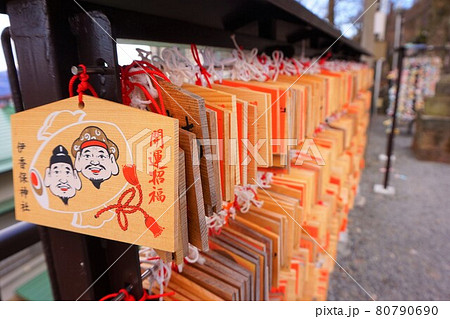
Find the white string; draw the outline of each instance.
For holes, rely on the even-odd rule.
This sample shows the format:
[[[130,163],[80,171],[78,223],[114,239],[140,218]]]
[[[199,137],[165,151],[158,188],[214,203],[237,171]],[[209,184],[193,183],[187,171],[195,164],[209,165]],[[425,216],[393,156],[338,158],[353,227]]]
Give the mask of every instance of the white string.
[[[189,243],[189,249],[188,256],[185,257],[185,260],[189,263],[198,263],[202,265],[204,264],[206,260],[205,259],[204,257],[200,255],[198,248],[194,246]]]
[[[164,61],[164,71],[167,76],[174,85],[180,86],[184,83],[195,83],[195,75],[198,71],[198,66],[195,65],[181,53],[177,47],[173,47],[171,48],[165,48],[161,53],[161,57],[155,58],[155,61]]]
[[[148,294],[152,296],[152,288],[154,283],[157,283],[159,288],[159,294],[163,294],[164,292],[164,288],[167,287],[171,277],[172,271],[170,264],[171,263],[166,263],[161,260],[163,259],[159,259],[155,260],[152,260],[148,261],[147,259],[146,263],[151,264],[154,266],[159,263],[159,269],[152,278],[149,277],[150,286],[149,284]],[[163,301],[163,297],[160,297],[158,300]]]
[[[256,199],[256,195],[257,187],[256,185],[247,185],[245,186],[236,186],[235,189],[235,198],[237,203],[239,207],[239,211],[242,213],[247,213],[249,210],[252,204],[258,208],[262,207],[263,201],[260,201]]]
[[[256,199],[257,185],[249,185],[243,186],[235,186],[235,190],[234,192],[237,205],[241,213],[247,213],[249,210],[252,204],[258,208],[262,207],[263,201],[258,200]],[[236,209],[234,203],[230,206],[230,204],[226,202],[223,202],[223,209],[218,212],[213,214],[212,216],[206,217],[206,223],[207,227],[215,233],[218,233],[221,228],[227,223],[227,219],[230,218],[235,219],[236,213]],[[231,207],[227,209],[226,207]]]
[[[297,61],[302,64],[305,70],[301,73],[304,74],[316,74],[320,72],[321,68],[321,66],[317,63],[313,63],[318,59],[314,59],[301,57],[302,58],[298,58]],[[308,65],[308,67],[305,66]]]
[[[145,73],[140,74],[136,74],[128,78],[131,83],[137,83],[142,85],[149,93],[154,99],[158,98],[158,92],[154,87],[152,83],[151,78]],[[133,91],[131,91],[129,95],[130,99],[130,106],[144,110],[148,108],[146,107],[152,102],[147,100],[144,94],[140,88],[134,87]],[[132,67],[129,71],[130,73],[140,71],[142,67]]]
[[[273,173],[269,172],[257,172],[257,184],[263,187],[264,188],[268,188],[272,187],[270,185],[272,182]]]
[[[151,62],[151,58],[152,54],[151,51],[148,51],[144,49],[140,48],[136,48],[138,55],[141,59],[142,61],[146,61]]]
[[[163,294],[164,292],[164,273],[163,262],[160,258],[159,260],[159,265],[160,267],[157,275],[155,279],[159,286],[159,294]],[[159,300],[162,301],[162,299],[160,296]]]
[[[244,52],[238,45],[235,38],[235,35],[232,35],[231,38],[236,48],[232,53],[235,60],[232,70],[231,75],[233,80],[239,80],[248,81],[252,80],[263,81],[267,80],[269,75],[269,66],[263,64],[259,62],[258,57],[258,50],[255,48],[248,52]]]
[[[218,53],[211,48],[207,48],[198,51],[203,60],[203,65],[211,76],[212,81],[222,82],[223,78],[230,78],[233,80],[249,81],[254,80],[258,81],[277,80],[280,74],[292,76],[302,73],[313,74],[319,73],[323,69],[332,71],[359,70],[364,67],[363,63],[336,60],[334,61],[326,61],[321,65],[314,63],[312,59],[303,56],[290,58],[290,59],[285,58],[283,52],[278,50],[273,51],[271,58],[263,53],[258,57],[258,50],[255,48],[249,51],[245,51],[240,48],[234,35],[230,36],[235,48],[228,58],[218,59]],[[166,48],[161,52],[161,56],[153,55],[151,51],[147,51],[143,49],[136,49],[140,58],[152,64],[165,73],[168,78],[176,85],[180,86],[184,83],[195,83],[196,75],[200,70],[199,66],[183,55],[179,48],[175,47]],[[145,100],[139,90],[134,90],[131,95],[132,105],[141,108],[145,108],[150,102]],[[137,75],[137,81],[149,89],[150,94],[155,97],[157,92],[153,86],[150,79],[145,78],[145,73],[141,78]],[[206,84],[204,78],[200,76],[203,84]],[[231,71],[227,72],[228,67]]]
[[[231,216],[230,217],[234,219],[236,213],[234,207],[231,207],[228,211],[224,208],[218,212],[213,214],[212,216],[206,216],[206,223],[208,228],[217,233],[226,223],[226,219],[229,214]],[[227,204],[225,201],[224,206]]]
[[[205,48],[202,53],[204,61],[204,67],[206,67],[207,71],[211,76],[212,80],[221,83],[225,76],[225,67],[232,66],[237,60],[233,57],[220,60],[217,57],[217,55],[212,48]]]
[[[164,294],[164,287],[167,287],[171,277],[172,271],[171,267],[171,263],[165,263],[161,258],[155,259],[151,259],[159,256],[153,248],[144,247],[139,250],[140,263],[148,264],[154,267],[159,263],[159,269],[153,276],[148,278],[149,284],[148,294],[152,296],[152,288],[155,281],[158,285],[160,294]],[[160,297],[159,300],[163,302],[163,297]]]
[[[141,247],[139,251],[139,255],[141,256],[144,255],[144,258],[147,258],[154,257],[156,254],[152,248],[146,247]],[[152,254],[154,253],[155,255]]]
[[[285,59],[284,62],[284,66],[283,70],[280,71],[281,74],[283,74],[291,76],[297,76],[304,72],[304,67],[296,58],[292,58],[290,59]]]
[[[272,52],[272,60],[271,60],[273,68],[273,74],[271,77],[273,81],[277,81],[278,77],[280,73],[280,69],[283,64],[284,55],[282,51],[276,50]]]

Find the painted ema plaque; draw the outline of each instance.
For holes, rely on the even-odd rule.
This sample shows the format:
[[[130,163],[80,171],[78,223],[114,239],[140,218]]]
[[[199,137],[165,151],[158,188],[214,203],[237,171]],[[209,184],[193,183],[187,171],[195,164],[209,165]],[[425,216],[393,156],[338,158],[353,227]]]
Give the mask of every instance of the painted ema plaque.
[[[16,219],[41,225],[139,245],[143,245],[171,252],[176,250],[175,219],[178,213],[178,120],[149,112],[135,109],[106,100],[85,96],[85,107],[80,110],[76,96],[12,115],[13,172],[16,212]]]

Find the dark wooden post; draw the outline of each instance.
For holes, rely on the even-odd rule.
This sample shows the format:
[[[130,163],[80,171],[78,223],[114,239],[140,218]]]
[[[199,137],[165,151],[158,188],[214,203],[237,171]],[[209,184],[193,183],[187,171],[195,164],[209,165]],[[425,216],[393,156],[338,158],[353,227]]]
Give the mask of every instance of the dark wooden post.
[[[104,98],[120,102],[120,89],[117,70],[117,60],[114,41],[89,17],[70,1],[48,0],[15,0],[7,2],[7,10],[11,24],[11,35],[15,45],[19,68],[19,78],[24,108],[27,109],[68,97],[68,84],[71,66],[81,63],[92,66],[105,62],[116,71],[106,76],[92,76],[92,84]],[[40,226],[40,234],[43,244],[52,285],[53,293],[56,300],[96,300],[108,293],[114,292],[130,284],[134,287],[131,292],[138,299],[142,294],[142,287],[137,247],[117,242]],[[110,32],[111,27],[107,18],[97,11],[92,17]],[[105,273],[114,262],[115,264]]]

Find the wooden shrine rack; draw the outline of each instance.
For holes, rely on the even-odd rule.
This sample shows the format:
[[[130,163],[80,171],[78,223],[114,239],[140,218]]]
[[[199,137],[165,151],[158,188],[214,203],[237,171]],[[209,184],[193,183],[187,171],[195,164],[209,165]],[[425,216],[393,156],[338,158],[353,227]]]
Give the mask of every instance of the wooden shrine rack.
[[[68,97],[67,85],[71,76],[71,67],[80,63],[92,67],[108,65],[108,74],[91,74],[90,82],[94,86],[100,97],[114,101],[121,101],[117,56],[115,38],[145,40],[175,43],[192,43],[216,47],[233,48],[230,34],[235,34],[238,43],[246,49],[257,48],[261,52],[270,52],[277,48],[289,56],[303,53],[306,57],[319,55],[340,36],[340,32],[293,0],[219,0],[209,1],[157,0],[145,1],[95,0],[85,1],[63,0],[11,0],[0,2],[0,12],[9,15],[11,25],[9,30],[17,55],[18,72],[13,68],[12,59],[8,60],[9,74],[13,92],[18,92],[22,105],[16,105],[16,110],[27,109]],[[83,294],[81,300],[97,300],[109,293],[131,285],[131,293],[138,299],[142,294],[138,247],[126,244],[45,227],[38,227],[45,254],[55,300],[76,300]],[[352,41],[342,37],[330,49],[334,57],[342,59],[359,60],[360,55],[371,55]],[[106,274],[96,281],[107,268]]]

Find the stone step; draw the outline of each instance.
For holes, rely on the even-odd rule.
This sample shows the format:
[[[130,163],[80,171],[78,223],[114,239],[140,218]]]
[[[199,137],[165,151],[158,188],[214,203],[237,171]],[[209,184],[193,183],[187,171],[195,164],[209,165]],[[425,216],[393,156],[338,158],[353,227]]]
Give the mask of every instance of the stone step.
[[[450,73],[446,74],[442,74],[441,73],[440,78],[439,82],[450,84]]]
[[[436,116],[425,115],[420,112],[418,112],[415,135],[414,134],[413,149],[415,154],[418,159],[436,161],[450,163],[450,117]]]
[[[450,96],[434,96],[436,97],[427,98],[425,101],[424,114],[428,115],[441,116],[450,116]]]
[[[448,82],[443,82],[441,81],[436,84],[436,90],[435,95],[438,96],[450,96],[450,81]]]

